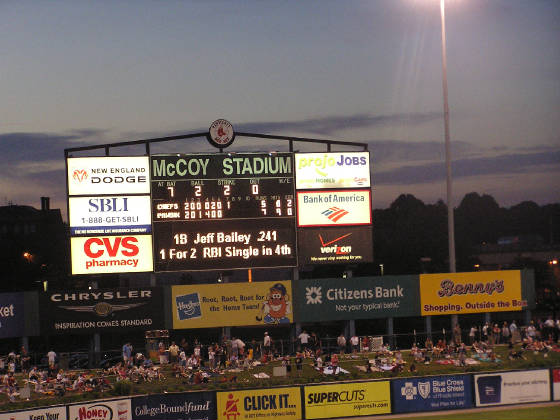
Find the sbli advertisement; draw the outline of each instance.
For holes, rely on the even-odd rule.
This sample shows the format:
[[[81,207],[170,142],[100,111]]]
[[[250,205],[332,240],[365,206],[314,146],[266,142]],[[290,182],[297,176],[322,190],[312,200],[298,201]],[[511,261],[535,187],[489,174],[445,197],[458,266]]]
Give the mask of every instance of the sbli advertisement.
[[[418,281],[418,276],[383,276],[381,277],[359,277],[343,279],[302,279],[294,282],[295,294],[295,311],[297,318],[297,322],[317,322],[335,320],[419,316]]]
[[[390,385],[390,381],[347,383],[330,385],[304,386],[305,402],[305,413],[307,419],[314,419],[370,415],[387,413],[391,413]]]
[[[288,387],[286,388],[281,388],[257,390],[217,392],[217,412],[219,420],[238,420],[261,419],[286,419],[297,420],[302,418],[302,409],[300,387]]]
[[[522,300],[521,273],[518,269],[508,271],[492,271],[461,273],[420,274],[421,315],[440,315],[511,311],[520,311],[528,304]]]
[[[287,324],[293,322],[291,281],[281,281],[279,282],[235,283],[219,284],[193,285],[172,286],[173,329],[178,329],[232,326],[266,325]]]

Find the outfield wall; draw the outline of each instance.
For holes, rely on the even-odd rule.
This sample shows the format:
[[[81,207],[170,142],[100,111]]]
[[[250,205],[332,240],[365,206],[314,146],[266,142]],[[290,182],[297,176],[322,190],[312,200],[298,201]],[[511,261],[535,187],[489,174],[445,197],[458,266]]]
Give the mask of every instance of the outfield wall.
[[[321,419],[446,410],[552,401],[560,400],[560,368],[473,374],[461,374],[316,384],[252,389],[241,389],[157,394],[84,402],[0,413],[0,420],[168,420],[191,419],[226,420],[277,419]]]
[[[390,276],[288,280],[268,282],[206,284],[152,287],[118,288],[87,290],[67,290],[0,294],[0,338],[35,336],[40,335],[114,333],[163,329],[174,330],[231,326],[271,326],[300,323],[407,317],[495,312],[519,312],[533,309],[535,304],[533,271],[528,270],[498,271]],[[272,306],[281,309],[271,311]]]

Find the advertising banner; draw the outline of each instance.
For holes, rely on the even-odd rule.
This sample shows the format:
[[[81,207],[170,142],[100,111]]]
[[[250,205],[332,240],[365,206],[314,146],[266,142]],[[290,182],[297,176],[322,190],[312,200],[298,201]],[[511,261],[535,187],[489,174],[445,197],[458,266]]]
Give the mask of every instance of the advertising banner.
[[[69,195],[83,195],[92,196],[106,194],[150,194],[149,169],[149,158],[145,156],[132,156],[128,157],[91,157],[67,158],[67,178]]]
[[[21,411],[4,413],[0,413],[0,420],[66,420],[66,406],[53,406],[37,409],[27,410]]]
[[[379,277],[361,277],[326,279],[300,279],[294,283],[294,299],[296,322],[319,322],[323,321],[415,316],[419,315],[418,283],[417,276],[383,276]]]
[[[72,274],[93,274],[139,272],[148,272],[153,271],[153,262],[152,239],[152,235],[132,235],[112,236],[98,235],[100,236],[80,237],[71,237]]]
[[[371,205],[370,190],[325,190],[323,191],[300,191],[296,192],[297,198],[297,225],[300,227],[311,226],[333,226],[356,225],[371,225]]]
[[[460,273],[420,274],[421,315],[440,315],[494,312],[507,311],[520,311],[525,304],[522,300],[521,287],[521,275],[519,270],[512,270],[508,271],[491,271]]]
[[[167,420],[190,419],[216,419],[216,401],[215,392],[191,392],[189,393],[175,393],[145,396],[132,398],[132,420]]]
[[[390,386],[390,381],[378,381],[374,382],[344,383],[330,385],[304,386],[304,395],[305,413],[306,419],[316,419],[327,418],[360,416],[389,413],[391,412]]]
[[[69,420],[132,420],[131,411],[131,399],[120,399],[122,400],[100,401],[71,405],[68,406],[69,412]]]
[[[104,289],[81,291],[59,291],[40,294],[41,334],[109,332],[117,332],[126,329],[138,329],[147,330],[164,328],[163,299],[162,289],[149,287],[134,289]]]
[[[265,325],[286,324],[293,322],[292,305],[292,292],[291,281],[282,281],[278,282],[232,283],[217,284],[172,286],[173,329],[177,329],[231,326]]]
[[[467,375],[457,375],[455,376],[441,376],[425,378],[413,378],[397,379],[392,381],[392,388],[394,400],[394,411],[398,413],[441,410],[446,410],[472,407],[471,376]]]
[[[560,369],[554,369],[552,370],[553,376],[553,399],[556,401],[560,400]]]
[[[217,392],[217,412],[219,420],[227,420],[268,419],[288,419],[297,420],[302,418],[302,407],[300,389],[299,387],[288,387],[284,388],[261,389],[221,392]]]
[[[303,228],[298,230],[298,262],[300,266],[307,265],[333,264],[366,263],[373,261],[373,251],[372,226],[349,226],[347,227]]]
[[[295,153],[296,189],[318,189],[359,188],[370,187],[370,169],[369,152],[332,152],[328,153]]]
[[[151,204],[150,195],[144,196],[116,196],[94,197],[69,197],[69,215],[71,236],[86,236],[110,234],[151,234]]]
[[[537,370],[517,372],[510,372],[479,375],[474,375],[475,386],[476,406],[484,406],[546,401],[550,401],[550,381],[548,368],[541,370]]]
[[[24,336],[25,323],[24,300],[24,293],[2,293],[0,296],[0,338],[17,337]]]

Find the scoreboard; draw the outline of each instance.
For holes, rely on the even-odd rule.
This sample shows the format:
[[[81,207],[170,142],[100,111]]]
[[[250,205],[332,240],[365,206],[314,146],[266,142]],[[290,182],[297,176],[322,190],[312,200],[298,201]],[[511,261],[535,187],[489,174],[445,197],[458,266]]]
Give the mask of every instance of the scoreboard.
[[[152,155],[150,160],[154,254],[154,270],[161,271],[203,270],[260,267],[289,267],[297,265],[296,247],[293,156],[289,153],[244,153],[240,154]]]
[[[370,164],[368,152],[338,152],[316,153],[271,152],[266,153],[174,154],[156,154],[140,156],[77,157],[67,159],[67,182],[72,274],[94,274],[136,272],[157,272],[287,267],[310,264],[348,264],[372,261]]]

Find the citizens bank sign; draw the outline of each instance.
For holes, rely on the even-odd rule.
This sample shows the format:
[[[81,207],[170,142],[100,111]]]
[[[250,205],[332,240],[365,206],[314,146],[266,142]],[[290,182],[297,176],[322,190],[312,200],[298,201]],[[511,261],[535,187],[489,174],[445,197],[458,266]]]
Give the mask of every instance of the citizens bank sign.
[[[394,317],[418,316],[420,311],[418,296],[418,285],[417,276],[385,276],[381,277],[356,277],[344,279],[302,279],[292,284],[295,289],[294,294],[296,322],[317,322],[321,321]]]

